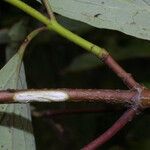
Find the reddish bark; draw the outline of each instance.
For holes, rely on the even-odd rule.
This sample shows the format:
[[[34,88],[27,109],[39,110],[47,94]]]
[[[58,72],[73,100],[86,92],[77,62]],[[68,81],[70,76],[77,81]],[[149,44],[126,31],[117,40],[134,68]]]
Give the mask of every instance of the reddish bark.
[[[131,108],[127,110],[113,125],[105,132],[96,139],[81,149],[84,150],[94,150],[101,146],[110,139],[119,131],[130,121],[132,121],[133,117],[135,116],[137,111],[139,110]]]
[[[126,72],[110,55],[104,55],[102,58],[102,60],[115,74],[122,79],[123,82],[131,89],[141,88],[142,86],[134,80],[131,74]]]

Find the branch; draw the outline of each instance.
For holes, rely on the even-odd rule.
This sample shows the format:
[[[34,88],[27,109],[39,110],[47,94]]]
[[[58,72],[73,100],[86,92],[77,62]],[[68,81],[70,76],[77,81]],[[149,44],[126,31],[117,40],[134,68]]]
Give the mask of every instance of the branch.
[[[137,92],[136,91],[126,90],[108,90],[80,89],[54,89],[50,90],[26,90],[16,91],[14,90],[0,91],[0,101],[1,103],[12,102],[26,103],[31,102],[53,102],[72,101],[76,102],[85,101],[96,102],[115,103],[127,103],[132,104],[134,100],[133,98],[137,95]]]
[[[136,112],[139,110],[137,108],[133,109],[134,108],[131,108],[127,110],[111,127],[96,139],[81,149],[84,150],[94,150],[101,146],[110,139],[119,131],[130,121],[132,121],[133,117],[136,116]]]
[[[54,102],[69,101],[73,101],[77,102],[82,100],[83,101],[98,101],[108,103],[128,103],[132,105],[132,107],[124,113],[116,123],[97,139],[89,144],[82,149],[85,150],[91,150],[95,149],[100,146],[108,140],[113,136],[130,121],[132,120],[138,110],[139,106],[141,108],[150,107],[150,90],[144,89],[144,87],[135,81],[132,76],[123,69],[109,54],[106,50],[90,42],[71,32],[62,26],[54,19],[52,19],[52,12],[49,6],[45,5],[50,16],[51,16],[51,20],[46,17],[36,10],[23,2],[19,0],[3,0],[17,7],[30,15],[46,25],[49,30],[51,29],[67,39],[73,42],[88,51],[94,54],[102,60],[117,76],[121,78],[126,85],[131,89],[134,89],[134,91],[130,90],[126,91],[122,90],[118,91],[119,90],[92,90],[76,89],[42,90],[37,90],[15,91],[0,91],[0,102],[18,102],[23,103],[35,101],[38,102]],[[45,0],[45,4],[47,5],[46,0]]]
[[[114,90],[94,89],[54,89],[46,90],[48,89],[40,90],[35,90],[31,89],[33,90],[12,90],[0,91],[0,103],[12,103],[16,102],[21,103],[40,102],[56,102],[71,101],[78,102],[82,101],[97,102],[101,102],[115,104],[121,103],[123,104],[127,103],[134,106],[138,106],[142,108],[150,107],[150,90],[146,89],[142,90],[143,91],[127,90]]]
[[[117,76],[121,78],[124,83],[129,87],[127,88],[134,89],[138,89],[138,88],[140,89],[141,88],[142,90],[143,86],[136,82],[133,78],[131,74],[126,72],[112,57],[113,56],[106,54],[108,55],[102,55],[101,58],[104,63],[115,73],[116,73]]]

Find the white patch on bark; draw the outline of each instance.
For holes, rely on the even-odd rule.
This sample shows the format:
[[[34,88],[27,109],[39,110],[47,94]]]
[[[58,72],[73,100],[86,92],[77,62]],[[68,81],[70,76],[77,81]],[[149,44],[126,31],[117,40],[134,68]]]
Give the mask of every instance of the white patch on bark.
[[[67,93],[60,91],[28,91],[24,92],[19,92],[14,95],[14,100],[17,102],[37,102],[35,101],[40,102],[58,102],[65,101],[69,99],[69,95]]]

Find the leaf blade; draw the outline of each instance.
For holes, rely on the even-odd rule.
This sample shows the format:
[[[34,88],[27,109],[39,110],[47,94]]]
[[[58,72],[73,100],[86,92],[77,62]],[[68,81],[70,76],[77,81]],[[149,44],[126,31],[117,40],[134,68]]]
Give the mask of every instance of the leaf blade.
[[[126,34],[134,36],[140,38],[150,40],[150,5],[148,1],[144,0],[124,0],[126,1],[118,0],[106,0],[108,1],[100,0],[93,0],[95,1],[87,0],[49,0],[53,10],[57,13],[72,19],[78,20],[99,28],[103,28],[121,31],[122,32]]]
[[[0,141],[0,149],[16,150],[17,149],[27,150],[28,149],[35,150],[35,143],[33,134],[32,130],[31,117],[30,107],[29,104],[1,104],[0,107],[0,134],[1,132]],[[25,50],[25,46],[24,48],[21,47],[20,49],[8,62],[0,71],[0,90],[13,89],[23,89],[27,88],[25,76],[24,67],[22,61],[23,54]],[[21,22],[19,25],[22,26]],[[19,37],[17,40],[21,39]],[[20,30],[17,31],[20,32]]]

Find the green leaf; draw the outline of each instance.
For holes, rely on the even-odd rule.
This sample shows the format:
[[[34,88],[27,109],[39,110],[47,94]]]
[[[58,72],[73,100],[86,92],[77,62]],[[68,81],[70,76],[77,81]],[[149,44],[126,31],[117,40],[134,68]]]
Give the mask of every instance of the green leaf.
[[[106,0],[108,1],[102,0],[92,0],[94,1],[88,0],[49,0],[49,1],[54,12],[58,13],[69,18],[81,21],[91,25],[99,28],[103,28],[117,30],[122,32],[139,38],[146,39],[150,40],[150,4],[149,0]],[[36,0],[39,1],[40,3],[40,0]]]
[[[0,107],[0,134],[1,132],[0,141],[0,149],[9,150],[20,150],[18,149],[25,150],[33,150],[35,149],[35,145],[34,138],[32,130],[31,117],[30,106],[27,104],[1,104]],[[25,78],[24,67],[22,61],[22,60],[24,49],[22,49],[16,53],[10,60],[0,71],[0,90],[13,89],[24,89],[27,87]]]

